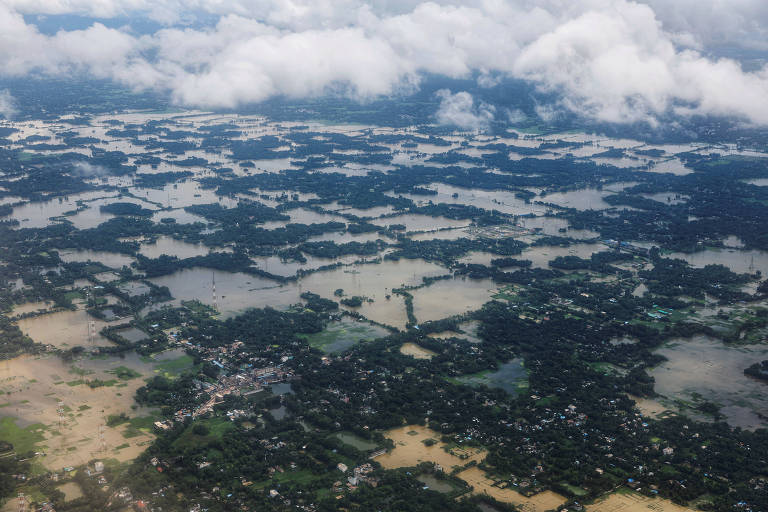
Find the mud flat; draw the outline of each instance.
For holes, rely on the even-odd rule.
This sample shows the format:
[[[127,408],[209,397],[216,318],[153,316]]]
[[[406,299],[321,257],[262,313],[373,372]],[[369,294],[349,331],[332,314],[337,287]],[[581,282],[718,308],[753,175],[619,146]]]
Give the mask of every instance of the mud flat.
[[[611,494],[604,498],[600,499],[594,503],[585,507],[587,512],[690,512],[694,509],[680,506],[668,500],[660,498],[650,498],[634,492],[619,491]]]
[[[389,430],[384,435],[395,443],[395,448],[388,453],[378,456],[375,460],[387,469],[415,466],[422,462],[431,462],[439,464],[443,467],[444,471],[449,472],[454,466],[463,466],[472,461],[480,462],[485,457],[485,450],[478,448],[454,448],[449,452],[444,449],[445,444],[440,441],[440,434],[424,426],[412,425]],[[429,447],[423,442],[430,439],[436,443]]]
[[[566,502],[566,498],[552,491],[546,491],[527,497],[508,487],[502,489],[493,485],[494,481],[486,476],[484,471],[475,466],[457,474],[457,477],[463,480],[473,487],[473,493],[480,495],[487,495],[501,502],[510,503],[516,506],[521,510],[525,512],[542,512],[551,510],[555,510]]]

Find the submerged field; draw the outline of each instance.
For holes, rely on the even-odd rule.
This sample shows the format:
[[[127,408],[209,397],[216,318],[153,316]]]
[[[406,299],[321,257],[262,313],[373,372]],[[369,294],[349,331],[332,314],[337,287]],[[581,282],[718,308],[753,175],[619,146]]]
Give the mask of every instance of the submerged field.
[[[0,362],[0,389],[4,393],[0,410],[0,437],[13,443],[17,453],[32,451],[43,452],[46,456],[35,459],[47,470],[59,471],[66,466],[76,466],[98,458],[107,458],[128,461],[140,454],[154,438],[151,426],[157,411],[135,407],[134,394],[146,379],[158,374],[164,374],[168,365],[180,359],[180,353],[167,353],[147,361],[131,353],[123,358],[85,358],[66,363],[54,356],[35,357],[27,356]],[[88,383],[99,380],[103,384],[93,389]],[[122,414],[126,415],[125,420],[109,419],[118,417]]]

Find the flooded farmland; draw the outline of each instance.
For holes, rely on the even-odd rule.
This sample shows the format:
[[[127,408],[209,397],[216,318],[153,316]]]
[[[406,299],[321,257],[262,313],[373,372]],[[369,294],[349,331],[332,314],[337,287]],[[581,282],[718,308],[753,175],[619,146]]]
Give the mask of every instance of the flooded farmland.
[[[120,357],[84,358],[67,363],[55,356],[25,356],[0,362],[0,389],[4,394],[3,405],[0,409],[0,433],[11,438],[25,439],[35,444],[21,444],[17,449],[31,449],[45,452],[47,456],[37,459],[45,468],[59,472],[63,467],[82,464],[94,458],[112,458],[122,461],[131,460],[139,454],[154,437],[149,420],[139,420],[132,423],[121,423],[112,427],[105,426],[108,417],[125,413],[134,418],[151,417],[152,411],[133,407],[135,390],[144,384],[144,379],[152,376],[162,368],[163,363],[179,359],[180,353],[170,352],[149,360],[143,360],[133,353]],[[85,383],[98,378],[108,384],[93,389]],[[104,446],[99,439],[100,429],[104,432]]]
[[[18,325],[23,333],[40,343],[53,345],[58,348],[63,348],[79,346],[111,346],[112,342],[103,337],[100,333],[102,328],[116,324],[103,321],[92,317],[84,310],[77,310],[73,311],[66,310],[29,317],[18,320]]]
[[[399,350],[402,354],[413,357],[415,359],[430,359],[436,355],[435,352],[422,347],[414,343],[409,342],[402,345]]]
[[[660,498],[653,498],[642,495],[638,493],[624,491],[610,494],[585,507],[588,512],[645,512],[652,510],[659,512],[690,512],[696,509],[680,506],[668,500]]]
[[[489,498],[527,512],[545,512],[577,500],[588,512],[688,510],[627,491],[630,483],[667,493],[651,474],[679,473],[709,492],[709,480],[734,478],[727,463],[695,457],[655,457],[637,449],[638,438],[680,449],[685,435],[662,420],[678,414],[709,423],[720,413],[730,425],[751,431],[767,425],[766,383],[743,375],[744,368],[768,359],[765,342],[768,259],[757,218],[768,199],[764,180],[752,167],[737,175],[722,207],[731,217],[722,230],[711,229],[721,206],[698,186],[734,162],[718,160],[717,152],[751,159],[751,148],[702,143],[666,145],[535,125],[491,132],[458,130],[402,115],[397,128],[343,120],[345,109],[317,102],[298,113],[282,109],[283,122],[256,115],[168,110],[75,114],[55,121],[0,120],[10,159],[19,154],[24,164],[0,171],[2,305],[11,346],[0,366],[0,438],[30,460],[34,478],[71,466],[86,483],[85,462],[107,461],[105,501],[130,488],[126,506],[177,509],[247,509],[253,502],[321,509],[354,508],[356,498],[386,494],[389,476],[366,467],[372,456],[385,469],[402,469],[398,491],[419,493],[446,506],[476,495],[485,511],[506,508]],[[741,489],[762,483],[764,454],[756,445],[739,466],[748,477],[732,484]],[[79,485],[68,471],[55,485],[69,501],[98,492],[97,485]],[[672,277],[645,251],[656,245],[664,256],[683,258],[691,267]],[[61,163],[64,193],[35,179],[48,160]],[[714,262],[751,276],[729,282],[695,272]],[[736,453],[751,433],[734,428],[717,441]],[[737,340],[729,346],[714,337],[677,338],[677,333],[700,327]],[[99,159],[104,171],[83,177],[66,169]],[[23,484],[36,498],[45,498],[45,485]],[[569,270],[552,272],[549,263],[560,256]],[[573,450],[574,443],[597,440],[596,449]],[[299,119],[316,108],[323,121]],[[65,140],[75,140],[68,158]]]
[[[656,351],[668,359],[649,373],[656,381],[655,390],[672,403],[679,400],[686,407],[692,406],[699,400],[706,400],[717,404],[729,424],[747,429],[753,429],[766,426],[765,418],[768,413],[768,397],[765,383],[744,375],[743,370],[752,364],[768,358],[768,347],[760,345],[727,346],[718,340],[702,336],[675,340]]]
[[[428,286],[417,289],[410,292],[413,296],[414,314],[419,322],[432,321],[477,310],[485,303],[489,301],[496,290],[496,285],[489,279],[450,278],[436,281]]]
[[[427,427],[418,425],[410,425],[387,431],[384,435],[395,443],[395,448],[387,453],[379,456],[374,459],[387,469],[415,466],[422,462],[431,462],[439,464],[448,471],[456,467],[463,466],[472,461],[480,462],[485,454],[484,450],[477,448],[455,448],[448,451],[444,450],[443,444],[439,440],[440,435]],[[432,439],[435,443],[429,446],[423,442]]]

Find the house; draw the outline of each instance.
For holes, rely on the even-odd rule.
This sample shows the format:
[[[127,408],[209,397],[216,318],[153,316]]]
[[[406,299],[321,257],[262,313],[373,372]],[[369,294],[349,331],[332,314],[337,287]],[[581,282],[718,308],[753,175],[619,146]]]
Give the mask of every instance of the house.
[[[348,469],[348,466],[343,463],[339,463],[337,466],[337,469],[343,473],[346,473]]]

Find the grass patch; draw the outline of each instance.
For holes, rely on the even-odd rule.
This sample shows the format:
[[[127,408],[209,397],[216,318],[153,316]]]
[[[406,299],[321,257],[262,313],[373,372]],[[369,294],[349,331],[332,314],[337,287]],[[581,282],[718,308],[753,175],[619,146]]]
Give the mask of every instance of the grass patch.
[[[197,448],[201,445],[206,445],[212,442],[221,440],[225,434],[234,428],[233,423],[224,418],[217,417],[203,420],[198,420],[192,423],[173,443],[174,447],[182,450],[186,448]],[[195,427],[199,425],[205,426],[206,434],[195,434]]]
[[[69,368],[69,373],[77,375],[82,376],[88,375],[94,373],[93,371],[84,369],[73,365]]]
[[[125,380],[129,380],[143,376],[142,374],[132,369],[128,368],[124,366],[120,366],[113,369],[107,371],[104,373],[109,373],[115,375],[118,379]]]
[[[563,482],[559,485],[566,489],[575,496],[580,497],[586,495],[588,492],[580,487],[576,486]]]
[[[185,354],[175,359],[159,362],[152,360],[155,364],[155,369],[158,371],[163,372],[166,377],[170,377],[175,376],[192,367],[195,359],[191,356]]]
[[[304,334],[298,335],[305,339],[310,346],[327,353],[332,353],[341,352],[351,347],[360,341],[365,340],[372,340],[390,334],[384,329],[374,325],[347,319],[329,323],[324,330],[318,333]]]
[[[81,292],[74,290],[76,291],[71,291],[64,294],[65,299],[69,300],[70,301],[79,300],[83,299],[83,296]]]
[[[16,425],[14,418],[8,417],[0,418],[0,438],[12,444],[17,453],[23,453],[34,450],[36,444],[41,442],[45,439],[42,433],[45,429],[44,425],[39,423],[22,428]]]

